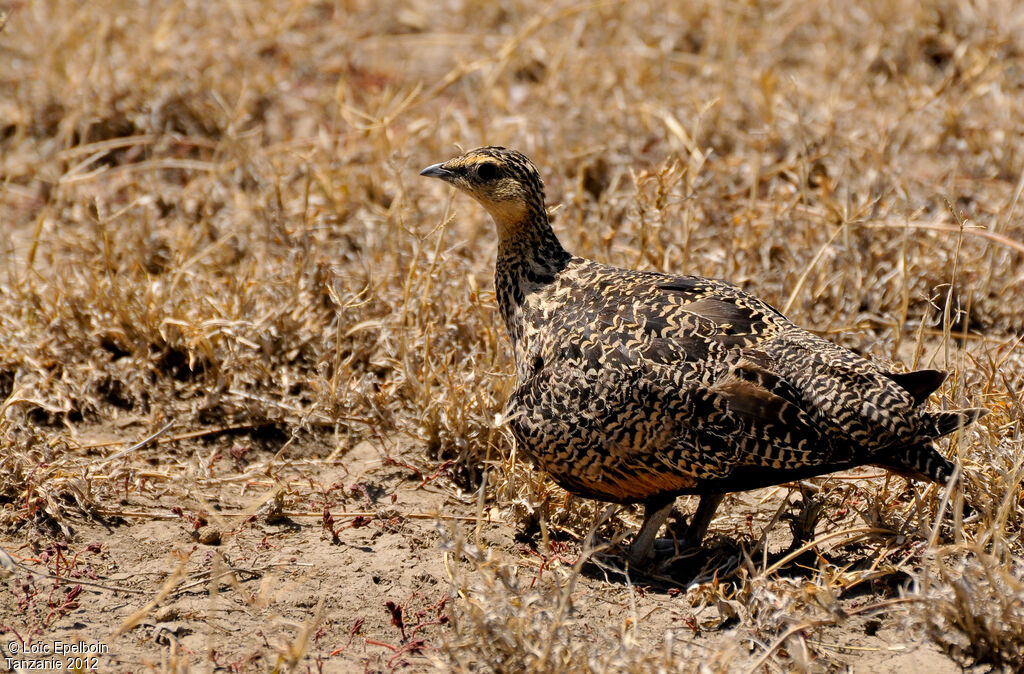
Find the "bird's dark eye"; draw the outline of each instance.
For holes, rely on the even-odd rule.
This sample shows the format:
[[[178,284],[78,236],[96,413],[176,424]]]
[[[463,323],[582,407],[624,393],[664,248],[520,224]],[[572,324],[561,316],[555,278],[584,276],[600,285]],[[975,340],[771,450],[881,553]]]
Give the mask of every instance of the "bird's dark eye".
[[[490,162],[486,162],[479,165],[477,169],[477,175],[481,180],[488,181],[492,180],[498,176],[498,168],[496,164]]]

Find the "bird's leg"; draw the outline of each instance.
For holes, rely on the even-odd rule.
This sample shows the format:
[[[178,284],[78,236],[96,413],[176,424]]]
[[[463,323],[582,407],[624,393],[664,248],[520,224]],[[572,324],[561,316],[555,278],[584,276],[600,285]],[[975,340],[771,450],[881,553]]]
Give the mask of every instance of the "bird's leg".
[[[718,506],[724,498],[724,494],[705,494],[701,496],[697,510],[691,519],[683,543],[683,549],[699,547]]]
[[[632,566],[641,566],[650,558],[657,533],[671,512],[675,500],[674,496],[655,496],[645,501],[645,516],[641,527],[635,538],[630,550],[629,559]]]
[[[629,557],[632,566],[640,566],[652,556],[656,535],[671,512],[675,501],[674,497],[659,496],[648,499],[645,503],[645,516],[644,521],[632,544]],[[700,499],[697,510],[689,522],[685,536],[680,549],[685,550],[699,547],[719,505],[724,498],[724,494],[703,494]]]

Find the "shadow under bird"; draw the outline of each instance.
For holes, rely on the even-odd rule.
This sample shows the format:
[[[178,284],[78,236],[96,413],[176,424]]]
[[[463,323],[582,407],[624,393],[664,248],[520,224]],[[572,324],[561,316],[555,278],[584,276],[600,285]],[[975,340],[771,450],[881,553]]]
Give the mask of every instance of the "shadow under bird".
[[[868,464],[914,478],[947,483],[954,468],[933,446],[933,440],[976,420],[988,410],[926,411],[924,403],[946,377],[940,371],[888,372],[852,352],[798,327],[770,305],[724,281],[617,268],[569,254],[561,245],[549,222],[541,177],[532,162],[521,153],[500,147],[482,147],[423,170],[420,175],[442,179],[473,197],[492,215],[499,237],[495,281],[498,305],[514,350],[517,385],[506,407],[507,422],[521,448],[565,490],[585,497],[619,503],[645,503],[645,519],[631,547],[630,560],[637,565],[651,558],[655,537],[678,495],[695,494],[701,497],[683,542],[684,547],[698,547],[724,494],[792,481]]]

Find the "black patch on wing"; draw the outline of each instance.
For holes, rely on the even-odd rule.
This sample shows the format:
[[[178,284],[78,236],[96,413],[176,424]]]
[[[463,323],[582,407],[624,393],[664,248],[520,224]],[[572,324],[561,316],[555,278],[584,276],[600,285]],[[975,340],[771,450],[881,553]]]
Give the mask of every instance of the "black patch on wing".
[[[750,345],[769,329],[768,316],[782,317],[775,309],[738,289],[723,283],[712,288],[706,280],[686,277],[681,277],[668,283],[658,285],[657,289],[680,294],[691,300],[679,307],[684,311],[711,322],[715,326],[714,339],[726,347]]]
[[[673,277],[671,281],[656,285],[659,289],[691,296],[696,299],[705,292],[707,285],[707,280],[698,277],[684,276],[679,277]]]
[[[674,277],[669,281],[655,286],[661,290],[677,293],[690,297],[695,301],[703,299],[711,300],[726,304],[730,304],[742,311],[753,311],[737,304],[737,300],[746,300],[742,303],[751,307],[757,306],[766,313],[770,313],[779,317],[785,317],[779,311],[770,305],[730,283],[723,281],[688,276],[686,277]]]
[[[711,357],[711,351],[717,329],[713,322],[706,320],[695,320],[694,325],[682,328],[670,324],[664,315],[655,311],[642,311],[634,315],[631,308],[625,305],[621,308],[601,310],[595,320],[598,330],[587,330],[586,338],[597,337],[595,341],[615,344],[614,350],[621,354],[603,354],[608,362],[620,363],[627,367],[637,366],[636,356],[629,356],[624,344],[629,341],[636,340],[632,348],[644,360],[663,365],[686,361],[702,361]],[[591,367],[597,365],[595,358],[602,352],[590,349]],[[647,340],[640,339],[642,334]]]
[[[711,352],[711,344],[707,338],[698,334],[680,335],[674,334],[667,338],[655,338],[642,352],[643,358],[654,363],[668,365],[676,362],[685,361],[692,362],[709,360]]]
[[[708,319],[717,325],[722,334],[731,335],[741,335],[760,334],[763,330],[765,323],[763,314],[729,300],[708,297],[696,300],[684,306],[684,310]]]

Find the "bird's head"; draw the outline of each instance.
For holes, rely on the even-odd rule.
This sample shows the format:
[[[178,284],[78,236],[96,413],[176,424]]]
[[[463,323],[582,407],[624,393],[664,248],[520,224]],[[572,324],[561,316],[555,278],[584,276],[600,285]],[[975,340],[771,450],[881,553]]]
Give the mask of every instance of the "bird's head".
[[[420,175],[442,179],[470,195],[485,207],[502,230],[519,227],[538,215],[545,217],[543,185],[536,167],[526,156],[516,151],[495,146],[477,148],[443,163],[432,165],[421,171]]]

